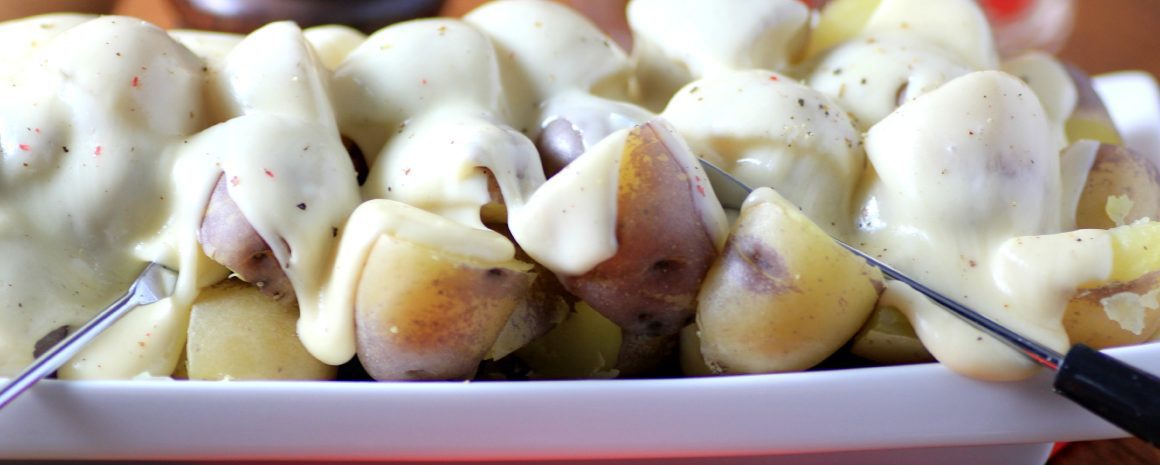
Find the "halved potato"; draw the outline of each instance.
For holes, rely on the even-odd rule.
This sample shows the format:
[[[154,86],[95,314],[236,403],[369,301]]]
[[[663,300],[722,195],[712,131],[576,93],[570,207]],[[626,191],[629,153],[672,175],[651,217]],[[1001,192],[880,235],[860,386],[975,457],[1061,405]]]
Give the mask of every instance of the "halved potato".
[[[185,353],[184,367],[178,367],[178,373],[195,380],[236,380],[309,379],[321,380],[334,379],[336,368],[323,363],[309,354],[296,335],[298,313],[296,307],[284,305],[264,294],[256,287],[235,279],[227,279],[202,291],[192,307]]]
[[[920,363],[934,361],[933,357],[918,338],[916,333],[905,316],[894,307],[878,305],[864,326],[853,339],[850,349],[850,353],[871,361],[884,364],[901,364]]]
[[[359,281],[355,299],[355,314],[358,357],[368,373],[377,380],[420,380],[469,379],[475,372],[479,363],[493,346],[516,308],[525,297],[534,277],[527,265],[517,261],[487,262],[475,257],[462,256],[390,235],[382,235],[373,245]]]
[[[1077,291],[1068,304],[1063,323],[1071,342],[1085,344],[1095,348],[1101,348],[1135,344],[1146,341],[1160,330],[1160,222],[1141,222],[1111,230],[1113,261],[1112,275],[1107,282],[1093,283]]]
[[[619,356],[622,334],[620,328],[585,303],[577,302],[564,320],[551,331],[517,351],[516,355],[530,367],[532,378],[570,379],[583,378],[613,378],[619,374],[615,367]]]
[[[1076,212],[1077,227],[1081,229],[1106,229],[1136,221],[1142,218],[1160,219],[1160,168],[1150,159],[1126,147],[1106,144],[1100,144],[1080,195]]]
[[[883,278],[879,271],[839,245],[793,205],[770,188],[755,190],[746,201],[730,235],[724,252],[708,273],[698,299],[697,322],[700,328],[701,351],[709,368],[716,373],[762,373],[800,370],[810,368],[828,357],[854,336],[873,310]]]
[[[719,224],[724,225],[724,214],[694,156],[668,125],[655,121],[634,128],[629,132],[620,157],[616,196],[615,227],[616,248],[613,256],[580,275],[559,275],[567,289],[630,333],[651,336],[674,335],[692,320],[697,290],[718,251]]]

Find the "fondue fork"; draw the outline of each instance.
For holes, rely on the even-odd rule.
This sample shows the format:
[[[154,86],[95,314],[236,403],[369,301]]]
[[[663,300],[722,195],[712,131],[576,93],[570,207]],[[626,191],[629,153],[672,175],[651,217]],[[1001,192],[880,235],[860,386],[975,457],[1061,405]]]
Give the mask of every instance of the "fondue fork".
[[[156,302],[172,294],[176,278],[175,272],[157,263],[150,263],[145,269],[131,284],[128,291],[79,329],[69,335],[35,360],[32,364],[0,389],[0,410],[42,379],[48,376],[73,357],[97,336],[134,308]]]
[[[1053,387],[1054,391],[1125,431],[1150,443],[1155,447],[1160,447],[1160,378],[1081,344],[1076,344],[1065,354],[1061,354],[928,287],[881,261],[842,241],[834,238],[837,243],[881,270],[884,275],[908,285],[971,325],[1005,343],[1039,364],[1055,372]],[[743,182],[710,162],[701,160],[709,180],[722,205],[728,208],[739,209],[752,189]]]

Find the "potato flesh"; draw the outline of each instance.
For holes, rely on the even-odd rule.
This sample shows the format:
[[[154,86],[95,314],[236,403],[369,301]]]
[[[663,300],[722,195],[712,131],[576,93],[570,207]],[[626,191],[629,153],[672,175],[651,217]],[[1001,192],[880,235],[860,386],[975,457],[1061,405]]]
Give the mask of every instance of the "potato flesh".
[[[812,31],[805,55],[808,58],[816,55],[853,37],[861,31],[871,15],[881,0],[838,0],[832,2],[828,2],[822,11],[816,26]]]
[[[234,279],[229,279],[204,290],[192,306],[185,356],[185,366],[178,370],[190,379],[199,380],[322,380],[333,379],[336,373],[335,367],[322,363],[309,354],[296,335],[297,312],[295,307],[283,305],[267,296],[255,287]]]
[[[495,342],[517,306],[527,293],[534,275],[521,270],[526,268],[514,260],[509,263],[483,263],[393,237],[384,234],[373,246],[358,284],[355,300],[356,337],[359,358],[367,372],[376,380],[437,380],[470,378]]]
[[[578,302],[566,319],[548,333],[517,351],[516,355],[532,369],[531,376],[535,378],[565,379],[586,378],[611,378],[617,376],[616,365],[622,340],[621,329],[584,302]]]
[[[1078,290],[1069,302],[1064,318],[1064,326],[1072,343],[1081,343],[1097,348],[1113,347],[1145,342],[1160,330],[1160,309],[1155,300],[1160,290],[1160,245],[1160,224],[1152,221],[1111,229],[1113,262],[1112,274],[1107,282],[1095,283]]]
[[[728,240],[725,251],[710,270],[700,293],[697,321],[700,328],[701,351],[708,366],[716,373],[759,373],[801,370],[812,367],[836,351],[856,333],[870,314],[878,295],[875,281],[882,282],[881,274],[859,258],[842,248],[791,204],[769,189],[758,189],[746,202]]]
[[[850,349],[852,354],[877,363],[888,364],[908,364],[934,361],[933,357],[925,348],[907,319],[895,308],[887,306],[877,306],[866,324],[853,339]]]

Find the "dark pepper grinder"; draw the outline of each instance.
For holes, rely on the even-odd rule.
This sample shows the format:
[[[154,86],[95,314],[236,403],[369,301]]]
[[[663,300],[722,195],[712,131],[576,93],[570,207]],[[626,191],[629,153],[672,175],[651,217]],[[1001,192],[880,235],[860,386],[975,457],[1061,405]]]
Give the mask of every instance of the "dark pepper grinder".
[[[370,34],[390,24],[406,20],[437,15],[442,5],[443,0],[170,0],[180,17],[180,26],[185,28],[242,33],[248,33],[268,23],[281,20],[293,20],[302,28],[325,24],[343,24]]]

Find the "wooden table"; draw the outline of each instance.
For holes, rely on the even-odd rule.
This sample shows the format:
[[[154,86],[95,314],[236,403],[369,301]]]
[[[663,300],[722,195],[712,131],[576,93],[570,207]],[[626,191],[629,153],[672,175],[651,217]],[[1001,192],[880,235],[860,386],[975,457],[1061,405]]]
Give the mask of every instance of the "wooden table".
[[[1059,55],[1093,74],[1130,69],[1141,69],[1160,77],[1160,32],[1156,28],[1160,23],[1160,0],[1077,0],[1077,20],[1071,37]],[[1160,465],[1160,451],[1136,439],[1072,443],[1064,448],[1049,461],[1049,465],[1113,464],[1124,465]],[[589,0],[569,2],[591,17],[621,43],[630,41],[622,13],[624,0]],[[164,1],[153,0],[120,0],[115,12],[138,16],[165,27],[172,27],[178,24],[177,18]],[[479,4],[481,0],[447,0],[442,13],[449,16],[458,16]]]

